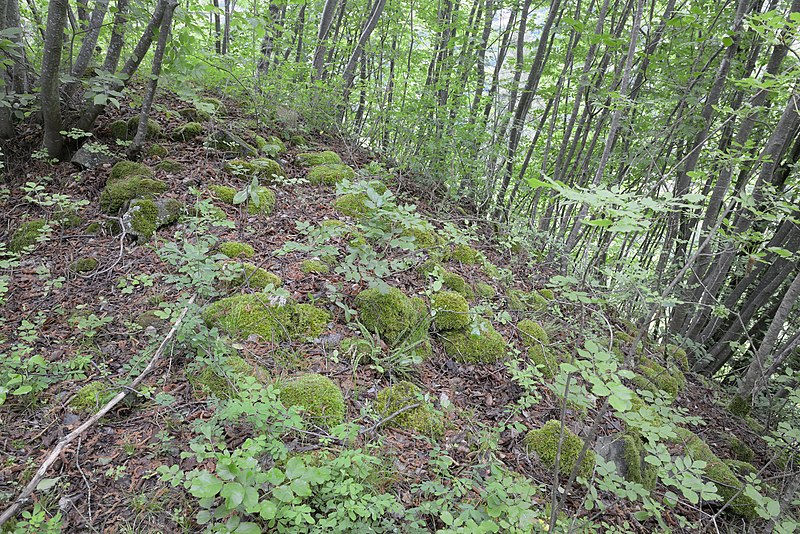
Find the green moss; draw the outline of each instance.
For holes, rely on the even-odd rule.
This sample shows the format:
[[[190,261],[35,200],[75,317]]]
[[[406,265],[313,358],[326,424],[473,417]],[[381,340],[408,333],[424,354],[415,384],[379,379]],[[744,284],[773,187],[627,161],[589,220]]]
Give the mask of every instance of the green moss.
[[[296,156],[296,160],[299,166],[310,167],[326,164],[341,164],[342,161],[339,155],[332,151],[322,151],[324,152],[308,153],[301,153]]]
[[[307,418],[315,424],[327,427],[332,427],[342,423],[346,412],[343,395],[341,389],[327,377],[317,374],[307,374],[279,383],[281,402],[287,406],[297,406],[302,407]]]
[[[443,426],[442,422],[422,396],[420,389],[409,381],[402,381],[380,391],[376,396],[375,409],[379,416],[383,419],[390,417],[407,407],[416,404],[420,406],[408,409],[386,422],[386,426],[395,426],[412,430],[429,436],[438,437],[443,434]]]
[[[755,510],[755,502],[741,491],[743,484],[727,464],[716,456],[702,439],[690,431],[679,427],[676,431],[678,438],[676,442],[683,447],[684,453],[696,461],[702,461],[706,462],[705,476],[716,486],[717,493],[721,498],[723,504],[730,502],[728,510],[735,515],[748,519],[753,519],[757,517]]]
[[[304,260],[301,265],[301,271],[306,274],[326,274],[330,272],[329,266],[325,263],[319,260]]]
[[[174,160],[170,159],[166,159],[155,165],[155,169],[171,174],[181,172],[184,168],[182,164]]]
[[[334,208],[341,214],[355,218],[361,218],[369,212],[369,208],[366,205],[367,196],[359,193],[350,193],[339,196],[334,203]]]
[[[100,223],[96,221],[94,221],[87,226],[85,230],[85,233],[90,234],[98,234],[102,231],[102,227]]]
[[[116,139],[125,140],[130,140],[128,136],[128,125],[127,121],[121,120],[117,120],[112,123],[109,127],[110,132],[112,136]]]
[[[152,143],[146,151],[146,155],[152,157],[165,157],[168,153],[167,149],[160,144],[156,143]]]
[[[121,120],[113,122],[110,126],[110,130],[113,137],[122,140],[133,140],[136,134],[138,128],[139,116],[137,115],[125,121]],[[147,118],[147,126],[146,139],[152,139],[158,137],[161,133],[161,126],[152,119]]]
[[[359,338],[344,338],[340,343],[339,348],[342,353],[348,356],[351,361],[370,362],[372,359],[374,346],[370,341]]]
[[[566,427],[563,430],[563,439],[561,439],[561,423],[557,420],[551,420],[539,429],[531,430],[524,439],[525,445],[538,455],[539,459],[549,468],[554,468],[559,450],[559,444],[561,440],[558,470],[564,476],[568,476],[575,466],[584,444],[582,439]],[[578,470],[578,475],[587,478],[591,476],[595,463],[595,457],[592,450],[588,450]]]
[[[540,370],[545,378],[552,379],[558,372],[560,364],[562,360],[558,354],[554,354],[550,349],[541,345],[537,344],[530,347],[528,351],[528,355],[531,360]]]
[[[434,229],[407,228],[402,231],[401,236],[406,237],[414,237],[415,249],[432,249],[435,247],[439,247],[441,243],[441,239]]]
[[[222,299],[211,304],[204,310],[203,317],[208,324],[217,326],[228,334],[240,338],[246,338],[252,335],[257,335],[267,341],[286,341],[319,336],[324,330],[331,318],[329,313],[324,310],[308,305],[289,302],[283,305],[269,303],[269,299],[262,295],[248,294],[234,296]]]
[[[69,405],[74,411],[87,414],[96,412],[112,398],[115,394],[107,385],[100,381],[94,381],[80,388],[76,395],[70,400]]]
[[[640,388],[655,392],[659,390],[663,391],[669,395],[674,399],[684,388],[686,383],[684,375],[679,369],[675,368],[668,369],[658,363],[654,360],[647,358],[643,358],[636,370],[639,373],[633,378],[633,383]]]
[[[270,136],[266,138],[256,134],[253,138],[255,145],[260,152],[270,157],[275,157],[286,150],[285,145],[281,139],[275,136]]]
[[[270,215],[274,210],[276,199],[274,192],[265,187],[260,187],[258,191],[259,199],[259,205],[257,206],[252,202],[248,202],[248,213],[251,215],[263,214],[261,215]],[[234,205],[234,198],[237,192],[233,187],[216,185],[213,185],[208,188],[214,196],[221,201],[227,204]]]
[[[274,287],[279,287],[282,283],[281,279],[272,273],[251,263],[245,262],[240,263],[232,262],[224,263],[223,271],[234,275],[232,282],[236,285],[245,285],[253,289],[261,290],[270,285]]]
[[[189,122],[175,128],[172,133],[172,139],[176,141],[188,141],[202,135],[203,131],[203,126],[198,122]]]
[[[308,173],[307,178],[312,185],[334,185],[339,182],[346,179],[351,180],[355,177],[355,171],[350,167],[344,164],[336,163],[324,164],[314,166]]]
[[[117,162],[112,168],[107,183],[115,182],[127,178],[136,177],[153,178],[154,174],[152,169],[141,163],[124,160]]]
[[[632,482],[638,483],[650,490],[654,489],[657,481],[658,469],[653,465],[644,461],[645,455],[644,443],[638,434],[628,433],[623,436],[623,456],[625,464],[625,479]]]
[[[355,299],[355,306],[359,312],[359,317],[363,325],[369,330],[378,334],[386,342],[390,345],[396,345],[406,333],[413,329],[415,320],[419,317],[410,300],[400,289],[388,287],[382,293],[381,289],[375,288],[366,289],[358,294]]]
[[[140,177],[132,177],[107,184],[100,196],[100,207],[103,212],[109,214],[116,214],[129,201],[139,197],[145,198],[166,191],[167,185],[163,181]]]
[[[454,260],[464,264],[475,265],[481,264],[484,258],[481,252],[468,245],[458,244],[453,249],[451,257]]]
[[[193,122],[197,122],[210,120],[210,114],[204,111],[191,107],[187,107],[178,110],[178,114],[186,120]]]
[[[211,185],[208,189],[217,199],[227,204],[233,205],[233,201],[236,194],[236,190],[232,187],[228,186],[216,185]]]
[[[509,307],[510,311],[525,312],[541,312],[546,310],[549,302],[536,291],[526,292],[520,290],[512,289],[507,292]]]
[[[96,269],[98,265],[98,261],[94,258],[90,257],[83,258],[79,258],[71,263],[69,268],[71,272],[76,273],[81,273],[90,272]]]
[[[14,232],[11,237],[8,244],[8,250],[12,252],[19,253],[36,244],[38,238],[42,233],[46,225],[46,221],[42,219],[37,219],[22,223]]]
[[[758,469],[749,462],[739,460],[727,459],[723,462],[731,469],[731,471],[739,477],[745,478],[749,475],[754,475],[758,473]]]
[[[743,441],[733,434],[729,434],[726,438],[729,447],[735,459],[744,462],[751,462],[754,458],[754,451]]]
[[[549,289],[545,288],[539,290],[539,294],[544,298],[549,301],[554,299],[555,297],[553,291]]]
[[[442,331],[460,330],[466,328],[470,323],[469,306],[465,298],[459,293],[452,291],[443,291],[433,295],[431,301],[431,306],[434,316],[433,323],[438,331]]]
[[[223,169],[227,172],[234,175],[248,177],[256,176],[265,184],[270,184],[273,180],[273,175],[279,176],[283,176],[284,173],[279,163],[271,159],[265,158],[258,158],[249,160],[236,159],[225,163]]]
[[[548,334],[540,324],[534,321],[526,319],[519,322],[517,326],[522,344],[526,347],[541,345],[547,346],[550,342]]]
[[[251,258],[256,253],[250,244],[234,241],[226,241],[218,244],[219,251],[226,256],[230,258]]]
[[[475,284],[475,291],[478,296],[482,298],[490,299],[495,297],[497,293],[495,288],[489,284],[483,282],[479,282]]]
[[[190,373],[187,377],[196,392],[200,393],[199,397],[204,397],[208,395],[212,395],[220,399],[228,399],[237,397],[237,383],[246,377],[253,376],[263,382],[268,381],[268,375],[263,369],[253,366],[238,356],[227,356],[220,365],[211,365],[203,367],[199,372]]]
[[[665,356],[667,362],[675,365],[683,371],[689,371],[689,364],[686,351],[678,346],[672,344],[668,344],[665,349]]]
[[[476,332],[467,330],[446,332],[443,336],[444,347],[447,354],[451,357],[463,363],[492,363],[504,358],[506,354],[506,342],[500,333],[486,320],[481,320]]]
[[[460,294],[464,297],[468,299],[474,298],[474,293],[463,277],[455,273],[444,271],[442,274],[442,281],[444,286]]]
[[[750,413],[751,409],[751,405],[749,401],[735,394],[731,399],[727,407],[728,412],[739,417],[747,417]]]
[[[148,238],[152,236],[158,227],[158,221],[159,211],[156,205],[151,200],[143,199],[138,201],[132,209],[133,214],[130,221],[130,225],[135,234],[144,238]]]

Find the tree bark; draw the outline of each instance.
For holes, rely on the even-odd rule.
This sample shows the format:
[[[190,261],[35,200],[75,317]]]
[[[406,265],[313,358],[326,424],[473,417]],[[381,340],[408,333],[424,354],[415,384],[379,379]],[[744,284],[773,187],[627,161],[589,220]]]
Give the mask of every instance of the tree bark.
[[[63,129],[60,98],[59,97],[59,72],[68,0],[51,0],[48,6],[48,14],[44,45],[41,74],[41,91],[40,98],[44,130],[43,145],[50,158],[61,158],[64,150],[64,140],[61,133]]]
[[[355,76],[355,69],[365,46],[376,26],[386,4],[386,0],[377,0],[373,6],[369,19],[366,22],[357,43],[343,72],[344,86],[344,101],[346,105],[348,99],[350,90],[352,87]]]
[[[333,21],[333,17],[336,9],[337,0],[326,0],[323,9],[317,34],[317,41],[312,62],[312,81],[322,78],[324,64],[324,60],[326,53],[325,40]]]

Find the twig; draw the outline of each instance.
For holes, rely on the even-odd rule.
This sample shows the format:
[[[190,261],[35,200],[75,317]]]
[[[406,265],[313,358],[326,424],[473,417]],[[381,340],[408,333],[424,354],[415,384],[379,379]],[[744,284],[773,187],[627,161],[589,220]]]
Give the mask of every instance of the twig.
[[[0,527],[15,515],[22,505],[26,503],[28,498],[35,490],[37,486],[48,470],[63,452],[67,445],[83,434],[86,430],[92,426],[118,404],[128,393],[130,389],[123,389],[97,412],[69,434],[60,440],[43,462],[32,479],[10,506],[0,516]],[[171,341],[196,297],[194,294],[182,311],[170,330],[157,349],[147,366],[142,372],[128,387],[135,388],[143,381],[146,376],[155,366],[167,345]]]
[[[419,407],[421,403],[414,403],[404,407],[385,418],[379,421],[373,425],[367,428],[362,428],[359,432],[360,435],[362,435],[372,431],[376,429],[400,415],[405,412],[412,409]]]

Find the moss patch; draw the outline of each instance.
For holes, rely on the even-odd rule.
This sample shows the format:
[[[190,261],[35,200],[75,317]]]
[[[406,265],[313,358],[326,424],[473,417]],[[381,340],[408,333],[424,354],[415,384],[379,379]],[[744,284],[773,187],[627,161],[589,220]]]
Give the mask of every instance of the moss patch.
[[[186,107],[178,110],[178,114],[186,120],[188,121],[197,122],[210,120],[210,114],[204,111],[191,107]]]
[[[167,149],[160,144],[156,143],[152,143],[146,150],[146,155],[150,157],[165,157],[168,153]]]
[[[479,297],[484,298],[490,299],[495,297],[497,293],[495,288],[489,284],[483,282],[479,282],[475,284],[475,292]]]
[[[19,253],[36,244],[38,238],[42,233],[46,225],[46,221],[42,219],[38,219],[22,223],[13,234],[8,244],[8,250],[12,252]]]
[[[397,288],[387,288],[383,291],[377,288],[370,288],[359,293],[355,299],[355,306],[359,312],[359,317],[363,325],[369,330],[376,333],[388,344],[393,347],[404,346],[412,353],[421,358],[427,357],[430,353],[430,346],[428,338],[428,331],[430,320],[425,302],[418,298],[409,298]]]
[[[687,353],[686,351],[678,346],[669,343],[665,348],[665,357],[667,362],[676,366],[680,369],[685,372],[689,371],[689,365]]]
[[[451,357],[463,363],[492,363],[504,358],[506,354],[506,341],[487,320],[482,320],[477,328],[478,332],[464,330],[447,332],[443,337],[445,351]]]
[[[335,426],[343,422],[346,413],[343,395],[341,389],[327,377],[317,374],[307,374],[279,383],[281,402],[287,406],[297,406],[302,407],[307,418],[313,423],[327,427]]]
[[[223,168],[228,173],[239,176],[249,177],[256,176],[266,184],[273,182],[273,175],[278,176],[283,176],[284,174],[280,164],[271,159],[265,158],[258,158],[249,160],[237,159],[226,162]]]
[[[657,475],[658,471],[656,467],[644,461],[645,455],[644,443],[639,435],[631,433],[628,433],[623,436],[623,456],[625,464],[625,476],[626,480],[640,484],[649,490],[654,489],[657,481]]]
[[[674,399],[684,389],[686,382],[685,377],[681,371],[675,367],[668,369],[658,363],[654,360],[647,358],[643,358],[636,370],[638,374],[633,378],[633,383],[640,388],[655,392],[659,390],[663,391],[669,395]]]
[[[253,247],[249,244],[236,241],[226,241],[219,244],[218,248],[221,253],[230,258],[250,258],[254,256],[255,252]]]
[[[350,167],[344,164],[338,163],[329,163],[314,166],[308,173],[307,178],[312,185],[334,185],[339,182],[346,179],[351,180],[355,177],[355,171]]]
[[[141,197],[146,198],[166,191],[167,185],[163,181],[134,176],[129,178],[123,179],[107,184],[100,196],[100,207],[103,212],[109,214],[116,214],[129,201]]]
[[[395,426],[412,430],[430,436],[437,437],[443,435],[443,426],[442,422],[422,396],[420,389],[412,383],[407,381],[402,381],[380,391],[376,396],[375,409],[381,418],[387,418],[413,404],[420,405],[406,410],[386,422],[386,426]]]
[[[341,157],[333,151],[322,151],[324,152],[306,153],[301,153],[296,156],[296,160],[299,166],[310,167],[326,164],[341,164],[342,162]]]
[[[233,276],[232,284],[237,285],[245,285],[253,289],[261,290],[270,285],[274,287],[279,287],[282,283],[281,279],[276,275],[251,263],[245,262],[240,263],[232,262],[224,263],[223,271]]]
[[[183,171],[183,165],[175,160],[171,159],[166,159],[156,164],[155,169],[165,172],[173,174]]]
[[[464,264],[473,265],[481,264],[484,258],[482,253],[468,245],[461,244],[457,244],[454,248],[451,255],[451,259]]]
[[[301,271],[306,274],[326,274],[330,272],[330,269],[327,264],[319,260],[304,260],[301,265]]]
[[[743,441],[733,434],[726,435],[726,440],[733,456],[736,460],[744,462],[752,462],[754,458],[754,451]]]
[[[133,140],[137,132],[139,120],[139,115],[130,118],[126,121],[120,120],[113,122],[110,126],[110,130],[113,137],[122,140]],[[152,139],[160,135],[162,130],[160,125],[152,119],[148,118],[146,126],[146,132],[145,139]]]
[[[547,347],[537,344],[535,344],[528,349],[528,355],[532,362],[537,365],[545,378],[552,379],[558,372],[562,359],[559,355],[552,352]]]
[[[221,399],[235,398],[237,394],[237,382],[248,376],[252,376],[265,383],[269,378],[265,370],[253,366],[238,356],[229,356],[224,359],[221,365],[211,365],[203,367],[199,372],[189,374],[187,378],[200,398],[211,395]]]
[[[172,139],[176,141],[188,141],[202,135],[203,131],[203,126],[198,122],[189,122],[180,126],[179,126],[172,131]]]
[[[470,324],[469,307],[465,298],[459,293],[452,291],[443,291],[432,295],[431,307],[434,317],[433,321],[435,328],[439,331],[443,331],[460,330],[465,328]]]
[[[525,445],[537,454],[540,460],[549,468],[554,468],[559,449],[559,441],[561,441],[561,449],[558,470],[564,476],[569,476],[577,461],[584,444],[583,440],[569,429],[565,427],[563,431],[563,440],[560,440],[561,432],[561,423],[557,420],[550,420],[542,427],[529,432],[524,439]],[[578,470],[578,475],[586,478],[590,477],[595,465],[595,457],[592,450],[588,450]]]
[[[87,414],[96,412],[114,396],[115,392],[111,391],[107,385],[100,381],[94,381],[80,388],[79,390],[69,403],[70,408],[77,412]]]
[[[474,293],[463,277],[455,273],[445,271],[442,275],[442,281],[444,286],[460,294],[468,299],[474,298]]]
[[[117,162],[112,168],[107,183],[115,182],[124,179],[134,177],[138,177],[153,178],[154,174],[152,169],[141,163],[124,160]]]
[[[281,139],[275,136],[270,136],[266,138],[256,134],[253,138],[255,145],[260,152],[270,157],[275,157],[286,150],[285,145]]]
[[[510,310],[520,312],[541,312],[546,310],[549,302],[536,291],[528,292],[513,289],[508,291],[508,304]]]
[[[550,342],[548,334],[540,324],[534,321],[526,319],[519,322],[517,326],[522,344],[526,347],[540,346],[542,345],[547,346]]]
[[[238,295],[222,299],[211,304],[204,310],[203,317],[208,324],[217,326],[228,334],[238,338],[246,338],[251,335],[256,335],[268,341],[287,341],[319,336],[324,330],[331,317],[328,312],[310,305],[291,303],[271,305],[268,298],[262,295],[247,294],[249,295]]]
[[[369,210],[365,203],[367,199],[367,196],[363,194],[353,193],[348,193],[338,197],[334,203],[334,208],[341,214],[355,218],[360,218],[367,214]]]
[[[76,260],[71,263],[69,268],[71,272],[76,273],[83,273],[90,272],[96,269],[98,265],[97,259],[90,257],[80,258]]]

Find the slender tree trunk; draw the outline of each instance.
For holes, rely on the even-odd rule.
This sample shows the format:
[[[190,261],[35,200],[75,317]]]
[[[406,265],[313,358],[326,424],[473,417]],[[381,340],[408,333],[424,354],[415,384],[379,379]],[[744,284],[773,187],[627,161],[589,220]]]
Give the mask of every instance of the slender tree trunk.
[[[325,2],[318,29],[317,36],[317,41],[312,62],[312,80],[321,79],[324,65],[324,60],[326,53],[325,40],[332,24],[335,11],[336,10],[337,0],[325,0]]]
[[[219,10],[220,10],[219,0],[213,0],[213,7],[215,8],[213,14],[214,31],[215,39],[215,52],[219,55],[221,55],[222,51],[221,35],[222,31],[220,14]]]
[[[373,6],[372,10],[368,19],[365,24],[358,41],[343,72],[344,86],[344,101],[346,105],[355,75],[355,69],[365,46],[376,26],[386,4],[386,0],[377,0]]]
[[[95,55],[95,50],[109,4],[109,0],[96,0],[94,9],[87,32],[84,37],[77,57],[72,70],[72,76],[76,78],[81,78],[85,73],[89,65],[90,60]]]
[[[51,0],[48,6],[48,16],[45,36],[41,75],[41,90],[40,99],[44,129],[43,144],[50,158],[61,158],[64,150],[64,140],[61,133],[63,129],[60,98],[59,97],[59,71],[68,0]]]

